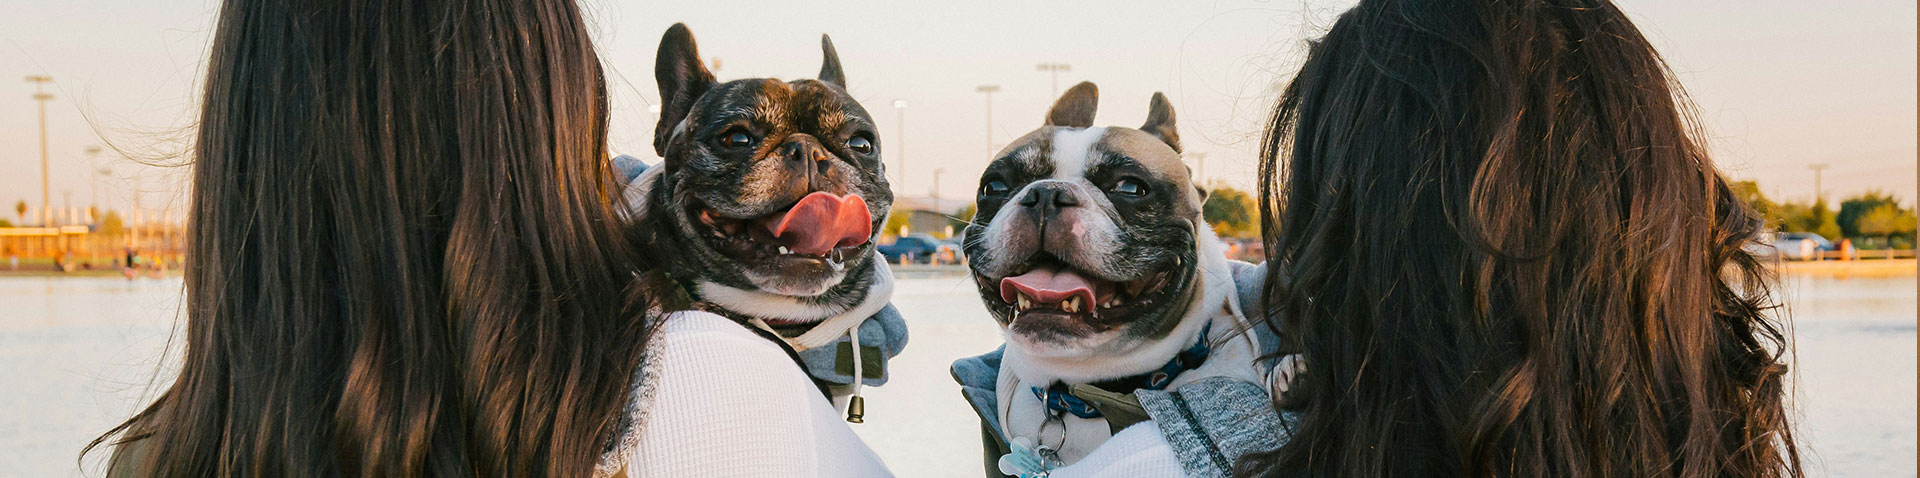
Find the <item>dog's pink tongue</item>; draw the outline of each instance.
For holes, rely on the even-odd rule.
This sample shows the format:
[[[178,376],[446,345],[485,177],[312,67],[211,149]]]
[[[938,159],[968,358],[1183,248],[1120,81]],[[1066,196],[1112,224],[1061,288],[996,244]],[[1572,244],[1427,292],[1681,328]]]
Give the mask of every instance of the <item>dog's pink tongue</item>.
[[[771,227],[770,231],[780,244],[797,253],[813,255],[827,254],[835,248],[865,243],[871,235],[872,220],[864,200],[858,195],[840,196],[825,192],[814,192],[804,197]]]
[[[1085,278],[1070,271],[1042,269],[1038,268],[1024,274],[1004,278],[1001,282],[1001,294],[1004,301],[1011,303],[1016,300],[1016,293],[1024,294],[1042,303],[1057,303],[1074,296],[1082,296],[1087,307],[1097,303],[1093,284]]]

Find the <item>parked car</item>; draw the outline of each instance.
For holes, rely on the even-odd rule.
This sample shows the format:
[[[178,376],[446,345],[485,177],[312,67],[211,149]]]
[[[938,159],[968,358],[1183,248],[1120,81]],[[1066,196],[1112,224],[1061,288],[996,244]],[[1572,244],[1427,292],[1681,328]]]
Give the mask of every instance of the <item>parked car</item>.
[[[935,257],[937,262],[945,264],[959,264],[963,262],[965,258],[964,249],[962,245],[965,235],[963,234],[952,236],[940,242],[939,249]]]
[[[1773,258],[1780,253],[1776,245],[1777,237],[1776,233],[1770,230],[1762,230],[1757,233],[1755,237],[1746,244],[1744,248],[1747,252],[1757,257],[1766,258]]]
[[[1806,232],[1785,232],[1775,234],[1774,247],[1783,258],[1791,260],[1819,260],[1821,252],[1835,250],[1835,246],[1827,239],[1818,234]]]
[[[891,263],[901,264],[912,263],[926,263],[931,261],[940,248],[940,242],[928,234],[913,234],[896,239],[892,244],[884,244],[877,246],[877,250]]]

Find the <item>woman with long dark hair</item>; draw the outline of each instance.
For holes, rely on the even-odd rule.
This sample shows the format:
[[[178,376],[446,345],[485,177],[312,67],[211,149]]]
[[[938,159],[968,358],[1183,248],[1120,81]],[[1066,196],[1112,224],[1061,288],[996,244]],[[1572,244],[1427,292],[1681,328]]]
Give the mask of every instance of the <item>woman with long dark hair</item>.
[[[231,0],[219,12],[195,151],[187,269],[183,364],[177,379],[148,407],[95,442],[115,445],[110,474],[138,476],[518,476],[670,475],[719,470],[729,474],[866,475],[885,473],[798,370],[765,365],[791,363],[783,351],[736,324],[706,313],[662,314],[666,288],[622,219],[621,195],[606,155],[607,101],[602,69],[579,9],[569,0],[482,0],[323,3]],[[705,360],[722,353],[737,360]]]
[[[1289,444],[1243,463],[1242,473],[1255,476],[1386,477],[1416,476],[1767,477],[1800,475],[1797,450],[1783,401],[1788,347],[1774,315],[1768,270],[1746,250],[1763,222],[1731,192],[1690,123],[1688,102],[1661,58],[1619,8],[1604,0],[1363,0],[1334,24],[1279,100],[1262,153],[1262,212],[1269,250],[1267,308],[1308,364],[1279,405],[1297,411]]]
[[[1261,155],[1261,207],[1267,254],[1264,311],[1294,366],[1277,371],[1275,407],[1283,409],[1277,448],[1237,457],[1235,475],[1267,477],[1774,477],[1802,474],[1784,399],[1789,347],[1774,315],[1770,273],[1749,251],[1763,222],[1732,192],[1690,128],[1687,101],[1658,54],[1620,10],[1606,0],[1362,0],[1317,41],[1274,111]],[[1090,457],[1054,476],[1137,476],[1180,469],[1180,455],[1150,421],[1121,432]]]

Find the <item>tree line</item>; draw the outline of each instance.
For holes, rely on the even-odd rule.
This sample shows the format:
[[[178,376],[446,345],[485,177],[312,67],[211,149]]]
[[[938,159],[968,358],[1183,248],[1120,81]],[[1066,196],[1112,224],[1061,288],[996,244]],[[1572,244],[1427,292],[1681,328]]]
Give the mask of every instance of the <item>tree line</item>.
[[[1766,220],[1768,229],[1781,232],[1812,232],[1835,242],[1849,238],[1856,247],[1864,249],[1912,249],[1915,243],[1916,211],[1901,206],[1899,198],[1883,191],[1871,191],[1845,198],[1836,211],[1823,199],[1807,202],[1775,201],[1765,196],[1756,181],[1737,181],[1730,185],[1737,196],[1750,205]],[[1223,237],[1254,238],[1259,236],[1259,213],[1257,204],[1252,195],[1234,188],[1221,186],[1210,189],[1203,210],[1203,217]]]
[[[1901,206],[1898,197],[1882,191],[1871,191],[1848,197],[1841,202],[1836,212],[1823,197],[1807,202],[1775,201],[1765,196],[1756,181],[1738,181],[1730,184],[1735,194],[1752,207],[1766,220],[1770,229],[1782,232],[1811,232],[1835,242],[1845,239],[1851,240],[1855,246],[1864,249],[1912,249],[1915,243],[1916,219],[1915,211]]]

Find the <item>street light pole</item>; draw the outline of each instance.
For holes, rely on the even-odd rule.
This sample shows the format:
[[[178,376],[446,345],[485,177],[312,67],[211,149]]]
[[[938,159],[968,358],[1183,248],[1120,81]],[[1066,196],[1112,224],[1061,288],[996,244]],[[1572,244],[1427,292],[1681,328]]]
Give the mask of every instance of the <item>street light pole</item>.
[[[1807,166],[1814,172],[1815,191],[1815,202],[1819,202],[1823,198],[1823,194],[1821,180],[1823,170],[1827,169],[1830,165],[1822,163]]]
[[[933,171],[933,176],[932,195],[934,202],[934,206],[936,210],[941,209],[941,199],[939,193],[939,179],[945,168],[935,168]],[[939,211],[944,213],[946,211]]]
[[[35,92],[32,97],[38,104],[38,110],[42,188],[41,218],[40,225],[44,227],[50,224],[50,193],[48,177],[49,163],[48,156],[46,114],[46,102],[52,99],[53,95],[42,91],[43,85],[52,81],[49,76],[39,75],[25,77],[27,81],[35,84]]]
[[[95,170],[95,174],[89,174],[90,180],[90,191],[91,197],[86,217],[88,223],[96,223],[99,207],[99,198],[98,191],[99,177],[97,163],[97,156],[102,149],[100,146],[87,146],[85,151],[89,161],[89,167]]]
[[[896,109],[897,117],[896,125],[897,129],[896,134],[896,140],[899,143],[894,153],[898,159],[898,167],[899,171],[897,175],[903,187],[907,177],[905,149],[904,124],[904,112],[908,105],[905,100],[897,99],[891,102]]]
[[[109,168],[97,168],[95,177],[96,185],[99,180],[112,177],[112,170]],[[110,191],[108,203],[100,205],[96,209],[96,222],[102,219],[107,210],[110,208],[111,196]]]
[[[987,127],[986,134],[986,143],[988,156],[993,155],[993,134],[992,95],[1001,89],[999,85],[988,84],[977,86],[975,91],[985,93],[986,109],[986,123]]]
[[[1051,77],[1052,96],[1057,98],[1059,96],[1058,85],[1058,74],[1062,72],[1072,71],[1070,65],[1062,63],[1042,63],[1037,66],[1037,71],[1049,72]]]

